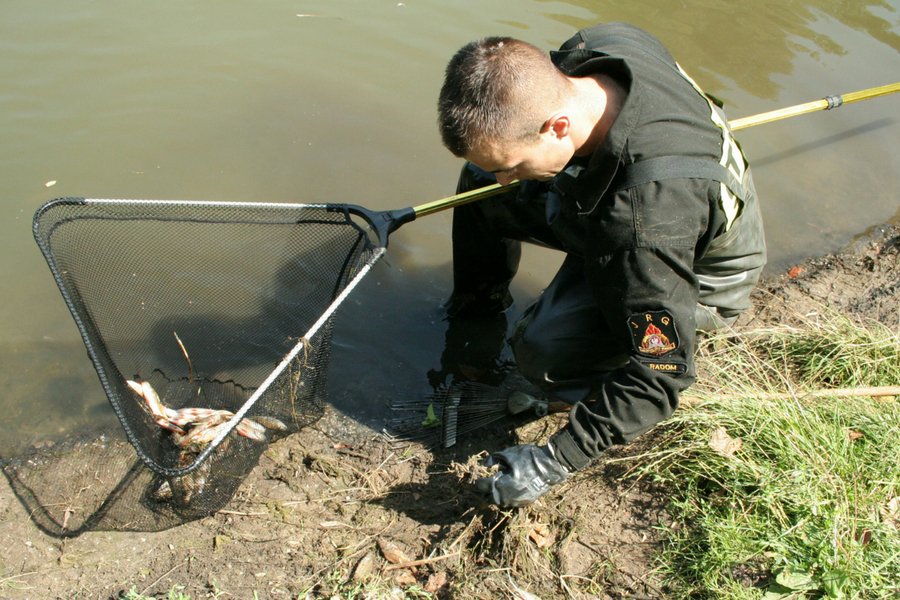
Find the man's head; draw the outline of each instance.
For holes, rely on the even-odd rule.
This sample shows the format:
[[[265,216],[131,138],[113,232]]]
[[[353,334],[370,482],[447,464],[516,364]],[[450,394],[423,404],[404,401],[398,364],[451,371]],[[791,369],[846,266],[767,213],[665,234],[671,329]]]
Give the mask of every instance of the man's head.
[[[511,38],[491,37],[465,45],[457,52],[448,64],[438,104],[440,129],[444,144],[454,155],[466,158],[486,170],[496,173],[499,181],[521,178],[546,179],[558,172],[572,156],[572,148],[555,145],[568,134],[569,120],[564,114],[559,121],[560,112],[571,89],[571,82],[553,64],[546,53],[531,44]]]

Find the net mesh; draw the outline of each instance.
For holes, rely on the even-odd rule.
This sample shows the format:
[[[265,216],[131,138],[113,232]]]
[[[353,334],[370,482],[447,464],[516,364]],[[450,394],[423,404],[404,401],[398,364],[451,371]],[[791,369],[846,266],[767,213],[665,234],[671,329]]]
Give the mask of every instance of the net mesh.
[[[270,441],[299,430],[321,417],[326,397],[327,371],[334,310],[349,290],[383,253],[383,244],[375,243],[367,214],[336,205],[63,199],[49,202],[34,215],[34,234],[79,329],[107,396],[137,457],[152,472],[140,501],[155,511],[178,513],[186,520],[207,514],[225,505]],[[155,403],[146,388],[160,397]]]

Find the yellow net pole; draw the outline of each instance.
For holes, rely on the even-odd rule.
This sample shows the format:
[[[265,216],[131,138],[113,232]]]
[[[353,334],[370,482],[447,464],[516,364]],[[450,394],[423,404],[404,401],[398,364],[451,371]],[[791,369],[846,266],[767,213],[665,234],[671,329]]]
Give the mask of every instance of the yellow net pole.
[[[517,180],[506,185],[494,184],[459,194],[420,205],[413,208],[417,217],[425,216],[439,211],[473,202],[491,197],[515,188],[520,184]]]
[[[846,104],[894,93],[900,91],[900,82],[866,89],[837,96],[829,96],[822,99],[792,106],[752,116],[736,119],[729,122],[731,129],[736,131],[758,125],[822,110],[828,110]]]
[[[729,121],[729,126],[735,131],[808,113],[836,108],[842,105],[886,95],[900,91],[900,82],[899,82],[834,96],[828,96],[822,99]],[[413,208],[416,218],[497,195],[512,190],[520,184],[517,180],[505,185],[495,184],[420,205]]]

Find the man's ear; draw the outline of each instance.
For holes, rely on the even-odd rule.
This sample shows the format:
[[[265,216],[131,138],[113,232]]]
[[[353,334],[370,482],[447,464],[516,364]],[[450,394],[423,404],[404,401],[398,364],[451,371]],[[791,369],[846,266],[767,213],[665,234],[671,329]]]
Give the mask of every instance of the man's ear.
[[[541,129],[541,134],[551,132],[557,139],[561,139],[569,135],[570,127],[570,121],[568,116],[562,113],[555,113],[545,121]]]

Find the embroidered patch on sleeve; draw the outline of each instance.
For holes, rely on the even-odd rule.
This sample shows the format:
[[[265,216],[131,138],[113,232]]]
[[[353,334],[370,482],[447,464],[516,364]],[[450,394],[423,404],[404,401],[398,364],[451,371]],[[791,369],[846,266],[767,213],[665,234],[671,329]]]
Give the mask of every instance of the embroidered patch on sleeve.
[[[650,311],[631,315],[628,319],[628,324],[635,350],[640,354],[657,357],[667,354],[678,348],[678,339],[673,317],[668,311]]]
[[[640,361],[649,368],[653,370],[673,374],[683,374],[687,372],[687,366],[682,362],[661,362],[647,359]]]
[[[679,340],[673,317],[668,311],[649,311],[630,315],[628,319],[628,328],[631,334],[633,347],[639,356],[639,360],[648,367],[654,370],[677,374],[682,374],[686,372],[688,366],[682,361],[667,361],[662,358],[679,348]]]

